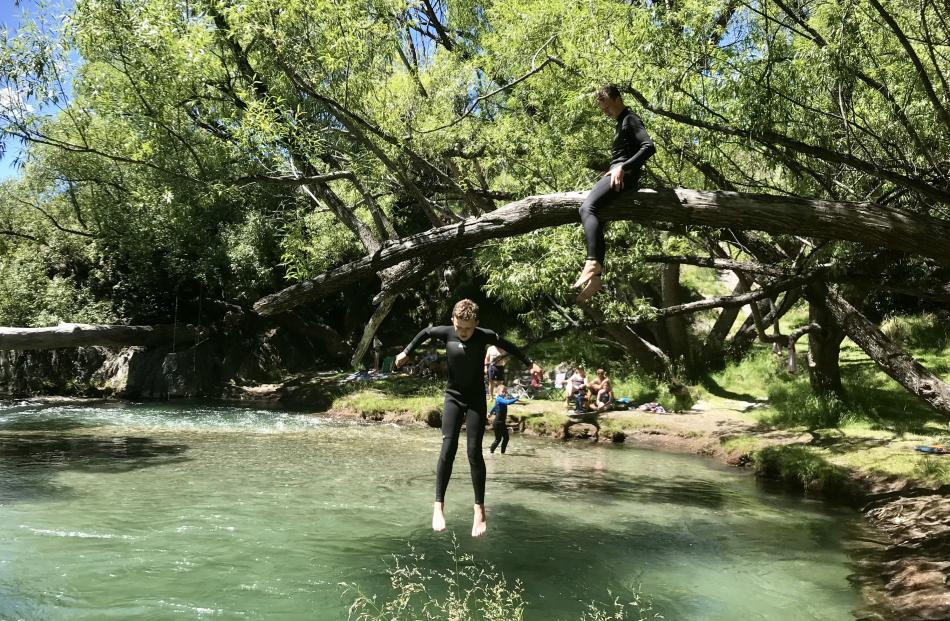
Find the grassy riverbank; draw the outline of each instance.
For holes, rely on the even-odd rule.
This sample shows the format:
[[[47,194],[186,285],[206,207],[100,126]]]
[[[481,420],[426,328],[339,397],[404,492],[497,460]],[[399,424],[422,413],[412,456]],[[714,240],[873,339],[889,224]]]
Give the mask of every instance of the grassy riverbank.
[[[695,400],[691,408],[664,415],[635,411],[615,411],[597,416],[569,417],[563,402],[536,399],[510,407],[511,420],[527,433],[558,438],[580,436],[669,450],[693,452],[717,456],[734,464],[749,464],[762,474],[818,496],[847,499],[855,496],[855,481],[913,480],[928,485],[950,484],[950,456],[928,455],[913,450],[916,445],[942,443],[950,441],[950,427],[875,367],[860,350],[846,341],[842,357],[842,376],[849,398],[848,402],[818,399],[811,394],[806,373],[788,374],[784,359],[763,350],[742,362],[708,376],[688,389]],[[385,419],[439,424],[442,382],[395,375],[378,381],[357,383],[333,402],[332,410],[375,420]],[[676,408],[676,398],[654,381],[633,376],[616,379],[617,396],[628,396],[636,402],[657,401],[672,409]],[[948,350],[914,352],[938,373],[945,374],[950,367]]]

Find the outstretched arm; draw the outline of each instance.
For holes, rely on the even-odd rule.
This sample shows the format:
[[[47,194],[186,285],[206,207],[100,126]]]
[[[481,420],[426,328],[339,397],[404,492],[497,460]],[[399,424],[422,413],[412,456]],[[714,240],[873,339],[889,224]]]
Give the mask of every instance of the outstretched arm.
[[[395,367],[398,368],[402,366],[417,347],[434,336],[434,328],[430,326],[420,331],[405,348],[405,349],[396,356],[394,363]]]
[[[506,405],[506,406],[511,405],[518,401],[520,399],[517,397],[509,398],[505,398],[499,394],[496,398],[496,403],[500,403]]]

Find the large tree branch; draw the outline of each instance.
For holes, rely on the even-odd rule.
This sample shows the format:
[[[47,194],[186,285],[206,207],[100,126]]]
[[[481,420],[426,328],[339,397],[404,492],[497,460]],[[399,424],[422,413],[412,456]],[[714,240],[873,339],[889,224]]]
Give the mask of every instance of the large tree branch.
[[[793,271],[781,267],[744,261],[698,256],[674,255],[646,255],[643,260],[649,263],[672,263],[692,265],[720,270],[727,270],[772,276],[791,276]]]
[[[950,385],[924,367],[889,338],[835,290],[824,284],[824,290],[828,309],[845,333],[883,370],[891,377],[946,418],[950,418]]]
[[[708,226],[843,239],[890,247],[902,251],[913,251],[950,266],[950,223],[928,216],[913,214],[871,203],[847,203],[786,197],[677,189],[658,192],[646,190],[622,195],[603,214],[604,220],[630,220],[649,225],[659,223]],[[255,304],[255,312],[266,315],[285,311],[307,301],[337,290],[348,284],[371,276],[380,270],[413,257],[453,257],[489,239],[511,237],[543,228],[578,222],[577,211],[586,193],[561,193],[526,198],[479,217],[432,229],[383,246],[378,252],[263,298]]]
[[[450,52],[455,48],[455,41],[449,35],[445,27],[442,23],[437,12],[429,0],[423,0],[423,10],[429,20],[429,24],[434,28],[438,36],[438,41]]]
[[[797,289],[814,280],[814,275],[798,276],[787,279],[768,283],[761,288],[754,291],[738,295],[715,297],[688,303],[657,309],[648,316],[639,316],[616,319],[608,322],[603,320],[600,314],[587,315],[589,320],[585,322],[575,322],[565,327],[550,331],[522,348],[527,349],[545,341],[573,331],[588,329],[609,328],[607,327],[630,329],[635,326],[647,324],[656,320],[716,308],[725,308],[740,307],[776,295],[784,290]]]
[[[197,339],[198,333],[193,326],[158,325],[148,326],[140,326],[62,323],[57,326],[36,328],[0,327],[0,350],[33,350],[88,346],[130,346],[137,345],[148,346],[192,342]]]

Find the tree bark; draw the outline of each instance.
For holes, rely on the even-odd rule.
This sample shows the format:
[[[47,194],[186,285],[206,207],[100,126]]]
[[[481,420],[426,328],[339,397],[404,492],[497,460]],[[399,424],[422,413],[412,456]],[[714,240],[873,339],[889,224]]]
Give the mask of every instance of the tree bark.
[[[685,366],[688,372],[691,370],[691,364],[687,326],[682,314],[667,318],[664,322],[672,359]],[[666,263],[662,265],[661,276],[661,299],[664,307],[672,307],[680,304],[679,288],[680,274],[679,263]]]
[[[733,337],[729,347],[730,355],[736,358],[742,357],[748,350],[754,342],[758,332],[755,327],[754,318],[750,315]],[[774,323],[787,313],[801,297],[801,288],[789,289],[776,308],[770,311],[762,319],[767,323]]]
[[[703,359],[705,363],[721,360],[725,341],[739,314],[741,307],[723,307],[707,337],[703,346]],[[732,296],[742,295],[748,291],[745,283],[739,281],[733,291]]]
[[[798,370],[797,365],[797,341],[806,334],[810,334],[821,330],[821,326],[816,323],[810,322],[810,323],[796,329],[791,332],[788,336],[788,347],[789,351],[788,372],[792,374],[797,374]]]
[[[373,299],[376,308],[365,326],[360,340],[356,347],[350,362],[353,369],[358,368],[362,360],[370,348],[373,339],[399,297],[432,271],[433,267],[431,262],[418,259],[412,259],[383,270],[379,274],[382,282],[380,291]]]
[[[360,341],[350,362],[352,367],[357,368],[369,349],[375,336],[377,331],[388,315],[399,294],[387,294],[382,297],[368,322],[366,324]]]
[[[839,361],[840,355],[840,346],[845,334],[828,308],[822,293],[823,285],[818,284],[806,287],[806,296],[809,302],[809,321],[820,326],[819,330],[809,332],[809,378],[812,389],[817,395],[834,395],[840,397],[844,396],[844,390],[841,382]]]
[[[146,346],[194,343],[199,333],[193,326],[157,325],[143,326],[62,323],[56,326],[35,328],[0,327],[0,350],[35,350],[90,346],[120,347],[125,346]]]
[[[643,223],[669,223],[685,225],[702,225],[850,240],[915,252],[950,266],[950,222],[870,203],[848,203],[774,196],[678,189],[658,192],[643,190],[625,195],[603,212],[604,220],[632,220]],[[535,230],[579,221],[577,209],[585,197],[585,193],[562,193],[526,198],[479,217],[432,229],[384,246],[373,254],[263,298],[254,305],[255,312],[268,315],[284,311],[368,277],[382,269],[413,257],[436,257],[442,259],[459,255],[483,241],[523,234]]]
[[[846,334],[883,370],[891,377],[943,416],[950,419],[950,386],[932,373],[898,346],[831,287],[823,285],[828,310]]]

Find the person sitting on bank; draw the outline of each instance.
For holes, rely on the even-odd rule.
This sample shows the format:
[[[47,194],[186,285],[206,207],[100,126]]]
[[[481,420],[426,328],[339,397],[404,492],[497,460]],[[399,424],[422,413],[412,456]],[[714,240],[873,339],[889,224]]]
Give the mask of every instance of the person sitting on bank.
[[[605,370],[599,367],[596,371],[595,377],[589,380],[586,387],[587,388],[588,398],[591,401],[595,400],[605,381],[609,381],[606,376]]]
[[[566,399],[569,404],[573,402],[573,397],[579,392],[583,393],[586,389],[587,381],[585,370],[582,366],[577,366],[574,373],[567,381]]]
[[[542,374],[540,371],[532,370],[530,374],[529,394],[533,397],[542,387]]]
[[[501,453],[505,454],[509,439],[509,431],[507,425],[507,407],[517,402],[518,397],[509,397],[506,386],[502,381],[498,386],[498,394],[495,398],[495,404],[490,413],[495,415],[492,424],[492,428],[495,435],[495,440],[490,446],[490,453],[494,453],[500,443]]]
[[[598,391],[591,405],[591,409],[595,411],[603,411],[611,409],[613,406],[614,398],[611,381],[606,377],[601,383],[601,387]]]

